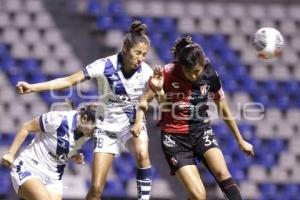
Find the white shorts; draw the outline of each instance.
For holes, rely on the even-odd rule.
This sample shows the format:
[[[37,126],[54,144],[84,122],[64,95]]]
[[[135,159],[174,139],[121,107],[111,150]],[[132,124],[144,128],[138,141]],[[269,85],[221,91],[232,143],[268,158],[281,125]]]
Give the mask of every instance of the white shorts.
[[[59,194],[62,195],[63,188],[62,181],[60,180],[54,179],[40,172],[32,167],[31,166],[28,162],[21,158],[17,158],[14,163],[14,165],[11,171],[11,178],[14,190],[15,190],[16,194],[18,194],[19,187],[24,183],[29,180],[35,178],[40,179],[42,182],[46,187],[49,192],[54,192]]]
[[[121,153],[121,151],[126,150],[126,143],[132,136],[132,135],[129,128],[120,133],[115,133],[111,132],[98,128],[97,128],[96,132],[95,132],[93,140],[94,140],[94,153],[99,152],[107,153],[111,153],[117,156],[117,155]],[[146,128],[145,125],[140,134],[141,136],[145,136],[148,137]]]

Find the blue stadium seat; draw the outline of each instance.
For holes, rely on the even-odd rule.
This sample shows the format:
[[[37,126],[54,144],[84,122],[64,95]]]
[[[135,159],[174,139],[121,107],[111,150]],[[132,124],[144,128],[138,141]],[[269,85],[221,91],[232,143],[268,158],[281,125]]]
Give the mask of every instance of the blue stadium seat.
[[[228,92],[236,92],[240,90],[240,86],[238,84],[236,80],[232,79],[227,79],[225,80],[224,78],[223,82],[224,90]]]
[[[269,95],[264,92],[259,91],[253,92],[252,91],[251,95],[255,103],[256,102],[263,104],[265,108],[267,108],[273,105],[274,103],[271,102],[269,98]]]
[[[25,73],[27,71],[31,73],[36,72],[34,71],[39,70],[40,66],[40,65],[37,60],[33,59],[23,59],[25,60],[21,60],[20,65],[21,68],[26,69]]]
[[[282,189],[282,193],[285,198],[288,199],[295,199],[300,196],[300,189],[299,185],[293,184],[286,184],[284,185],[283,185]]]
[[[52,98],[54,97],[52,97],[50,92],[44,92],[40,94],[43,100],[49,105],[53,103],[54,101],[55,103],[55,99]]]
[[[244,78],[244,77],[248,76],[248,72],[247,71],[246,66],[242,65],[234,65],[234,67],[233,65],[231,69],[232,75],[233,77],[238,78]]]
[[[212,48],[218,48],[222,49],[221,47],[225,46],[224,47],[228,46],[227,45],[227,42],[225,38],[222,34],[214,34],[209,36],[207,37],[209,38],[207,38],[209,42],[210,43]]]
[[[283,88],[287,93],[291,94],[296,93],[298,94],[300,86],[300,83],[298,81],[292,80],[290,81],[288,81],[284,82],[284,86]]]
[[[259,93],[259,89],[257,83],[257,82],[248,76],[245,76],[244,79],[244,83],[246,83],[242,86],[244,86],[244,90],[249,93],[253,94],[257,94],[258,91]]]
[[[7,56],[0,59],[0,65],[1,69],[5,71],[6,73],[9,69],[10,68],[16,65],[16,61],[11,57],[9,56]]]
[[[284,142],[284,140],[277,138],[275,139],[270,139],[267,141],[268,151],[272,151],[275,154],[280,153],[282,151],[286,150],[286,146]]]
[[[232,159],[232,164],[235,165],[236,168],[240,170],[246,170],[251,165],[252,159],[248,157],[246,157],[248,156],[244,153],[236,146],[235,151],[233,151],[231,155]]]
[[[141,17],[136,18],[141,21],[141,22],[146,24],[147,25],[149,29],[148,32],[149,30],[149,35],[152,35],[150,34],[157,32],[152,30],[156,28],[154,28],[155,26],[155,22],[153,18],[145,16],[141,16]]]
[[[115,28],[114,23],[114,21],[112,17],[108,15],[99,15],[97,21],[97,27],[101,30],[110,30],[114,28]]]
[[[278,92],[279,85],[277,81],[271,80],[270,81],[266,81],[262,84],[264,84],[264,91],[273,93],[274,92]]]
[[[1,134],[0,132],[0,146],[7,146],[11,145],[14,139],[15,135],[16,134],[11,133]]]
[[[130,25],[132,22],[132,18],[126,15],[120,15],[118,16],[117,16],[115,20],[116,26],[124,32],[127,32],[129,29]]]
[[[205,169],[204,171],[201,171],[201,179],[202,177],[204,181],[205,179],[205,184],[214,184],[216,182],[214,176],[211,174],[210,174],[209,170]]]
[[[93,16],[97,16],[104,12],[104,9],[101,4],[100,1],[96,0],[89,0],[87,6],[87,10],[88,14]]]
[[[8,56],[9,55],[9,51],[7,45],[3,43],[0,43],[0,58],[4,58]]]
[[[271,183],[264,183],[259,186],[261,187],[259,187],[264,197],[271,198],[275,198],[277,195],[279,189],[278,188],[275,184]]]
[[[124,16],[125,14],[125,8],[123,6],[122,1],[118,0],[111,0],[113,1],[109,1],[107,10],[109,14],[109,15],[116,16]]]
[[[37,83],[44,82],[48,80],[44,74],[40,73],[39,74],[37,70],[37,73],[32,76],[31,75],[29,79],[29,77],[27,78],[26,76],[26,81],[30,82],[31,83]]]
[[[156,30],[160,31],[158,32],[167,33],[172,33],[177,32],[176,29],[176,23],[174,19],[166,17],[162,18],[159,18],[156,24]]]
[[[292,106],[291,103],[289,96],[283,93],[278,93],[276,97],[276,106],[283,110],[287,109]]]
[[[159,48],[161,47],[161,44],[163,40],[164,42],[163,38],[163,34],[154,32],[152,32],[149,34],[150,40],[151,38],[151,43],[154,47]]]
[[[200,44],[204,49],[204,46],[207,46],[207,41],[203,35],[194,33],[192,34],[191,35],[192,39],[197,43]]]
[[[164,62],[165,63],[171,62],[173,59],[173,58],[168,48],[163,48],[165,49],[158,49],[158,54],[159,52],[160,57]]]
[[[252,141],[255,137],[255,133],[252,126],[248,124],[244,123],[239,123],[238,126],[240,130],[240,131],[243,135],[244,138],[248,141]]]
[[[231,164],[229,167],[229,170],[231,174],[234,178],[235,181],[239,182],[245,180],[247,176],[246,177],[246,172],[242,169],[238,166],[240,165],[235,165]]]
[[[5,167],[0,166],[0,178],[1,176],[0,183],[0,196],[4,197],[6,196],[8,191],[10,191],[11,186],[9,172],[10,170],[7,168],[3,168]]]
[[[105,187],[103,192],[103,196],[106,197],[106,196],[109,197],[122,197],[126,196],[126,192],[125,187],[119,180],[115,180],[115,181],[110,180],[106,182]]]
[[[121,155],[116,158],[115,159],[113,163],[114,168],[116,173],[121,181],[125,182],[133,178],[135,178],[136,174],[136,166],[134,158],[128,153],[122,153]]]

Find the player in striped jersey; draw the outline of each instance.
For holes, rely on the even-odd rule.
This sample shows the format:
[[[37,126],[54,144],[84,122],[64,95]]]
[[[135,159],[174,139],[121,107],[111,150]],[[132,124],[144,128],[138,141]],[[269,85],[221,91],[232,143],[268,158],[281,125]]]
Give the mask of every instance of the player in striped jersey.
[[[84,158],[83,154],[77,152],[86,141],[91,137],[95,128],[96,108],[93,104],[81,107],[79,111],[75,110],[67,111],[53,111],[41,115],[24,124],[17,134],[7,153],[3,155],[1,162],[4,166],[12,167],[11,176],[14,189],[20,198],[31,200],[58,200],[62,199],[62,178],[65,166],[70,157],[78,163],[84,164]],[[38,134],[31,143],[15,158],[17,152],[27,136],[31,132]]]
[[[254,155],[253,146],[243,139],[243,138],[224,98],[224,94],[219,77],[206,57],[200,45],[193,42],[190,37],[186,37],[178,39],[173,49],[174,61],[166,65],[161,70],[156,69],[153,77],[149,82],[149,90],[142,96],[135,125],[132,129],[133,134],[137,136],[140,132],[144,115],[150,101],[156,96],[160,102],[162,114],[160,124],[161,130],[161,140],[162,148],[171,171],[172,176],[175,174],[189,194],[189,198],[193,200],[199,200],[206,199],[205,189],[195,163],[195,158],[201,161],[213,175],[227,199],[234,200],[241,200],[241,195],[237,186],[228,170],[224,157],[220,149],[211,126],[207,113],[208,107],[207,103],[208,99],[212,99],[215,103],[221,116],[231,130],[241,150],[249,156]]]
[[[149,78],[154,73],[149,65],[144,62],[145,57],[149,50],[150,46],[150,41],[148,37],[145,33],[147,26],[138,21],[132,23],[129,31],[124,38],[122,52],[108,57],[99,59],[90,64],[80,71],[70,76],[42,83],[34,84],[29,84],[25,82],[19,82],[16,87],[21,94],[25,93],[38,92],[48,90],[57,90],[67,88],[88,79],[97,79],[100,96],[99,111],[102,115],[102,120],[97,120],[97,129],[95,133],[94,144],[94,159],[92,173],[92,182],[91,187],[87,196],[87,200],[99,199],[103,190],[108,172],[112,164],[114,157],[119,154],[123,146],[134,152],[137,160],[137,172],[136,176],[137,180],[138,196],[139,199],[146,200],[150,198],[151,182],[151,166],[148,151],[148,136],[144,125],[142,133],[139,137],[131,137],[130,128],[135,118],[135,106],[138,101],[140,95],[144,92]]]

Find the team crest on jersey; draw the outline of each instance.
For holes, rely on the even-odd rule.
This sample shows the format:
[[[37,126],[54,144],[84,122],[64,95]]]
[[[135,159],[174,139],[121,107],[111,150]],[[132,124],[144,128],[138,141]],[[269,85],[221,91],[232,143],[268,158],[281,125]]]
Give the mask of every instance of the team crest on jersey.
[[[171,71],[174,67],[174,64],[172,63],[168,64],[167,64],[163,66],[163,69],[167,72]]]
[[[200,88],[200,92],[202,96],[204,96],[208,93],[209,89],[209,85],[205,84],[206,85],[201,85]]]

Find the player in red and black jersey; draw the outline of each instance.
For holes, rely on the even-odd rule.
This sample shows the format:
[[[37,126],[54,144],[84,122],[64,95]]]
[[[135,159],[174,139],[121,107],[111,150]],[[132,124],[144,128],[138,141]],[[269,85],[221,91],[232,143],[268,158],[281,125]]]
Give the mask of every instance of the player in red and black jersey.
[[[161,137],[162,147],[167,161],[171,170],[171,174],[175,174],[184,186],[188,192],[189,198],[195,200],[206,199],[205,189],[195,163],[195,159],[200,160],[212,174],[215,178],[227,199],[234,200],[240,200],[241,196],[237,186],[228,170],[224,157],[218,145],[211,127],[207,113],[208,107],[208,99],[212,98],[218,108],[219,113],[231,130],[241,150],[249,156],[254,155],[253,146],[247,142],[243,138],[225,100],[220,80],[209,61],[206,57],[200,45],[192,41],[190,37],[185,37],[177,40],[172,52],[174,56],[173,62],[155,70],[154,76],[149,81],[149,87],[140,100],[140,105],[136,117],[136,122],[131,131],[136,137],[139,133],[143,126],[143,122],[144,114],[148,108],[148,104],[155,96],[160,104],[162,113],[160,125],[162,132]]]

